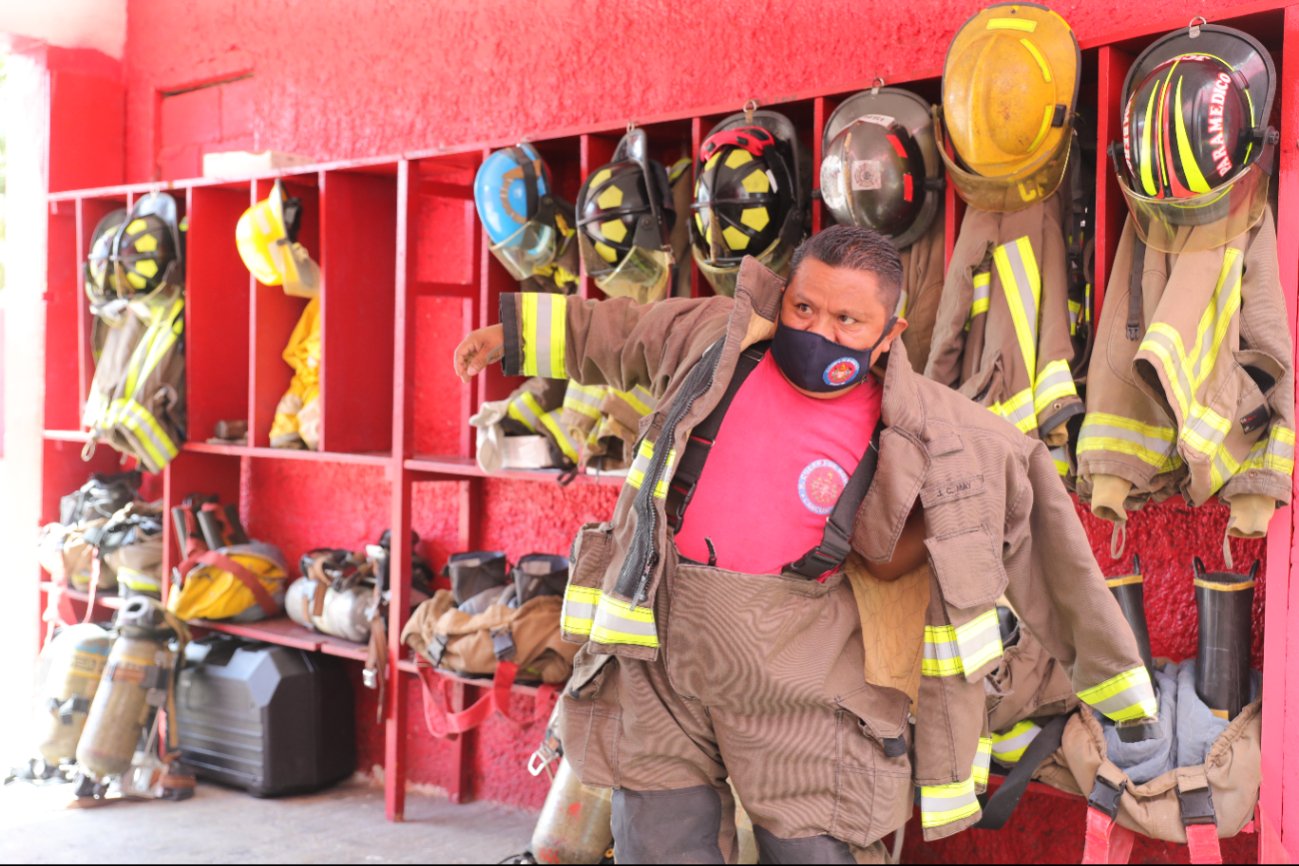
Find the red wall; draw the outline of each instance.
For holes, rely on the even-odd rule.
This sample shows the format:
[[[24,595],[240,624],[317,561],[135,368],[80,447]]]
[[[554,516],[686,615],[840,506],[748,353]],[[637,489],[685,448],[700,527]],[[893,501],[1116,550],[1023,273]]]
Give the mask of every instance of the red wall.
[[[391,3],[370,1],[200,0],[183,11],[167,0],[129,0],[126,53],[126,181],[195,176],[204,150],[269,149],[300,153],[321,160],[379,155],[506,138],[534,137],[578,127],[737,108],[750,96],[769,103],[800,94],[852,90],[874,79],[936,76],[952,32],[983,3],[978,0],[865,3],[860,0],[763,0],[705,3],[629,0]],[[1194,652],[1196,618],[1189,575],[1191,554],[1218,568],[1225,509],[1164,506],[1133,516],[1127,547],[1144,558],[1155,654],[1184,657]],[[491,483],[483,523],[486,542],[519,553],[567,548],[567,529],[612,509],[611,489],[556,491],[545,484]],[[1061,809],[1055,800],[1027,804],[1016,829],[997,834],[966,834],[942,846],[909,849],[910,859],[1075,860],[1081,853],[1081,808]],[[540,736],[536,726],[518,732],[500,723],[480,736],[478,795],[536,807],[545,787],[522,772],[521,759]],[[1084,42],[1147,24],[1151,9],[1140,3],[1054,3]],[[372,537],[384,522],[383,510],[363,504],[388,495],[381,478],[340,469],[335,477],[302,479],[324,497],[359,496],[365,527],[349,521],[347,530]],[[430,539],[428,553],[439,561],[449,552],[437,537],[452,537],[454,496],[432,488],[416,506],[416,527]],[[252,514],[287,535],[286,548],[361,542],[364,537],[322,537],[326,525],[298,526],[280,502],[262,502]],[[446,753],[440,747],[412,751],[412,781],[445,781]],[[1108,559],[1109,526],[1085,517],[1099,560],[1109,575],[1127,568]],[[1218,4],[1177,0],[1159,6],[1160,19],[1177,24]],[[1184,853],[1151,846],[1138,852],[1147,860],[1184,859]],[[1262,554],[1262,544],[1237,544],[1238,566]],[[260,475],[296,470],[267,464],[255,471]],[[1252,841],[1228,852],[1253,858]],[[380,754],[378,732],[365,754]],[[1255,646],[1263,645],[1261,616]]]

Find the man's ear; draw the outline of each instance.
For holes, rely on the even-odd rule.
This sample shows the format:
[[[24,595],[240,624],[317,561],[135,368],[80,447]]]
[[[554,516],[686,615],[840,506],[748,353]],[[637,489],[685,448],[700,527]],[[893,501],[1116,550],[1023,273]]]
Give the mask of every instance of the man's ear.
[[[893,326],[885,337],[881,345],[880,352],[887,352],[892,346],[895,340],[905,331],[908,326],[906,318],[898,317]]]

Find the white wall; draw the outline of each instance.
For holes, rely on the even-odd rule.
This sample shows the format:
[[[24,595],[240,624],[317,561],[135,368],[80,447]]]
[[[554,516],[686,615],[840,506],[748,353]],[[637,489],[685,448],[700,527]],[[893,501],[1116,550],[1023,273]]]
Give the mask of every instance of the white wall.
[[[61,47],[97,49],[116,59],[122,59],[126,35],[126,0],[0,0],[0,34],[34,39]],[[178,7],[178,15],[184,11]]]

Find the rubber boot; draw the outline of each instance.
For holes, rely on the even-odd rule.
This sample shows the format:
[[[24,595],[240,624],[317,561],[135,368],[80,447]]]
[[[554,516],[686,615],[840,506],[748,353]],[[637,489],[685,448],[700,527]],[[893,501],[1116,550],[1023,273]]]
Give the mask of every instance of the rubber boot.
[[[1152,687],[1158,688],[1153,665],[1148,627],[1144,605],[1144,590],[1139,557],[1134,554],[1132,573],[1108,579],[1107,583],[1132,631],[1137,643],[1139,654],[1148,673]],[[1159,727],[1157,721],[1152,719],[1141,719],[1116,724],[1116,732],[1123,743],[1135,743],[1159,736]]]
[[[563,596],[567,584],[569,572],[569,560],[562,555],[538,554],[530,554],[521,558],[514,567],[512,575],[516,590],[516,597],[519,604],[538,596]]]
[[[1155,680],[1148,627],[1144,605],[1144,584],[1139,557],[1134,553],[1132,573],[1107,579],[1107,585],[1118,602],[1124,616],[1132,629],[1142,661],[1150,675],[1152,684]]]
[[[488,589],[505,586],[507,582],[506,568],[507,564],[505,554],[498,551],[474,551],[451,555],[443,573],[450,579],[455,602],[459,605]]]
[[[1229,572],[1206,572],[1202,561],[1197,556],[1194,560],[1196,601],[1199,612],[1199,630],[1195,687],[1197,695],[1218,717],[1232,719],[1250,702],[1251,692],[1250,662],[1252,639],[1251,617],[1258,560],[1246,575]]]

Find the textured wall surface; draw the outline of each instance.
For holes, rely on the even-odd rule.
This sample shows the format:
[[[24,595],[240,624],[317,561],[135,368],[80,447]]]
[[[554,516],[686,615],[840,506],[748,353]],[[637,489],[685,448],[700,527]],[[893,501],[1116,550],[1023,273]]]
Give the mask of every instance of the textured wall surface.
[[[978,0],[920,0],[903,4],[851,0],[678,3],[661,0],[562,0],[402,3],[395,0],[196,0],[180,16],[169,0],[128,0],[126,67],[127,181],[197,175],[203,151],[246,148],[297,152],[322,160],[371,156],[559,132],[580,127],[734,109],[751,96],[768,103],[800,95],[852,90],[880,75],[891,80],[938,75],[946,45],[957,26],[983,4]],[[283,534],[292,553],[318,543],[355,544],[371,538],[386,524],[387,485],[379,472],[343,468],[306,472],[273,462],[250,471],[254,522]],[[1219,569],[1226,510],[1214,506],[1195,512],[1167,503],[1132,516],[1127,549],[1143,556],[1155,653],[1181,658],[1194,653],[1196,617],[1189,578],[1192,555]],[[612,489],[490,481],[482,521],[484,542],[516,556],[533,551],[564,551],[576,525],[609,514],[615,493]],[[1076,861],[1081,852],[1082,808],[1040,798],[1027,803],[1011,828],[999,834],[966,834],[938,846],[909,845],[909,860]],[[537,724],[518,730],[498,718],[478,733],[477,795],[524,805],[540,806],[546,787],[523,771],[523,760],[541,734]],[[1064,2],[1051,4],[1071,22],[1084,44],[1117,31],[1149,26],[1150,7],[1131,3]],[[429,556],[441,563],[455,534],[457,497],[442,485],[420,485],[413,510]],[[440,784],[449,772],[449,748],[412,735],[412,781]],[[420,425],[417,450],[452,451],[459,431],[434,409]],[[461,311],[451,302],[428,301],[417,306],[421,334],[455,326]],[[421,406],[433,407],[439,391],[456,387],[436,357],[416,380]],[[1105,574],[1125,573],[1128,565],[1109,559],[1109,526],[1083,516]],[[1170,27],[1220,4],[1174,0],[1157,11]],[[1154,845],[1138,848],[1137,860],[1184,862],[1185,852]],[[297,502],[328,515],[328,503],[346,510],[307,526],[289,513]],[[380,761],[381,736],[377,728],[362,750],[362,766]],[[1263,552],[1260,543],[1235,546],[1239,570]],[[1228,857],[1253,858],[1252,838],[1228,850]],[[420,731],[418,693],[411,694],[412,731]],[[1256,653],[1262,642],[1261,617],[1257,617]],[[362,697],[361,719],[373,710]]]

